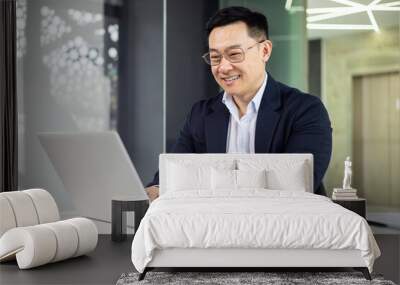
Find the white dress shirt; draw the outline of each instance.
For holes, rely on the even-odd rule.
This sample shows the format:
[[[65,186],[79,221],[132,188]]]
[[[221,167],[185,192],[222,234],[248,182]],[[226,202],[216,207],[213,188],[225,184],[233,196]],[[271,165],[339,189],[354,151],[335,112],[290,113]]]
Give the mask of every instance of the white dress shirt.
[[[255,132],[257,116],[259,108],[267,82],[268,75],[266,73],[263,83],[253,98],[249,103],[245,114],[240,119],[239,115],[239,111],[233,100],[232,96],[225,92],[222,101],[226,106],[230,113],[230,118],[227,136],[227,146],[226,153],[255,153]]]

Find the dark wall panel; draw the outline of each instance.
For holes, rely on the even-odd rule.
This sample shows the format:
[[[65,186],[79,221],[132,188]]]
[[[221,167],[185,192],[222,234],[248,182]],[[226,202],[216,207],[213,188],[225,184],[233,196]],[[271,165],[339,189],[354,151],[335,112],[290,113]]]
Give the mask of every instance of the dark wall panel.
[[[118,107],[118,129],[122,139],[138,172],[144,183],[150,181],[158,164],[158,155],[163,149],[163,71],[162,66],[163,52],[162,48],[163,32],[163,0],[134,1],[130,0],[125,0],[121,11],[120,40],[120,87]]]
[[[309,61],[308,65],[309,71],[308,83],[309,89],[309,93],[316,96],[321,97],[321,40],[310,40],[309,43],[309,58],[308,56]]]
[[[211,96],[215,96],[218,92],[218,87],[213,78],[211,72],[210,67],[204,63],[201,57],[208,49],[205,28],[206,23],[211,16],[217,11],[219,5],[218,1],[196,0],[167,0],[167,99],[166,103],[167,109],[166,120],[167,152],[174,142],[184,121],[194,102]]]
[[[213,78],[209,66],[204,63],[201,57],[208,49],[205,31],[205,24],[218,8],[218,1],[194,0],[168,0],[166,10],[166,45],[166,110],[163,110],[163,4],[163,0],[125,0],[121,12],[120,39],[120,86],[118,108],[118,130],[138,171],[140,176],[145,184],[150,181],[158,165],[158,156],[163,150],[164,143],[163,130],[164,122],[166,126],[166,150],[168,151],[175,140],[193,103],[201,99],[217,95],[218,87]]]

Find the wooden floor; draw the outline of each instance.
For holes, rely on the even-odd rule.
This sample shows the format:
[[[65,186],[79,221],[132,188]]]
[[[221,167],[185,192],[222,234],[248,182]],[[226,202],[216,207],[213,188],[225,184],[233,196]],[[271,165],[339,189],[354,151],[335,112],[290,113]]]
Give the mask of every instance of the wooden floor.
[[[115,284],[119,277],[122,273],[135,271],[130,258],[130,253],[132,237],[125,241],[120,243],[112,242],[110,235],[100,235],[98,245],[95,251],[88,255],[47,265],[29,270],[19,270],[15,261],[0,264],[0,285],[10,284],[14,285],[19,284]],[[374,272],[383,274],[385,278],[393,281],[398,284],[400,280],[400,231],[395,231],[381,230],[373,227],[375,237],[382,252],[382,256],[375,262]]]

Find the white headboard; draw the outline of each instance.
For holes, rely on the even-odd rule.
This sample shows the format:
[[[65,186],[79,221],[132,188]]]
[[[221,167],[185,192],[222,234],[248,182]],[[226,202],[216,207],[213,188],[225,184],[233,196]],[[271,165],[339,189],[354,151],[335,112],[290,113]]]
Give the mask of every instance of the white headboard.
[[[313,154],[160,154],[159,165],[159,174],[160,194],[165,193],[165,187],[162,185],[168,185],[167,181],[168,177],[166,169],[168,162],[177,161],[195,161],[202,164],[213,163],[220,161],[232,160],[236,165],[237,161],[261,161],[273,167],[287,163],[299,163],[304,162],[305,171],[306,175],[305,179],[306,183],[306,191],[313,193]]]

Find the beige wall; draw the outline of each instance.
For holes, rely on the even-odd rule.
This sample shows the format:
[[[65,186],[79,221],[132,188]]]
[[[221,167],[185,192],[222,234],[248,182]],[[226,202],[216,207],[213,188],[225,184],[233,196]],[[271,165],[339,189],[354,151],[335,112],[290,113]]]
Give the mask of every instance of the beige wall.
[[[323,41],[322,66],[323,64],[322,79],[322,92],[323,100],[328,110],[332,122],[333,132],[333,150],[332,159],[327,173],[325,177],[325,185],[329,195],[334,187],[340,187],[343,176],[343,162],[348,155],[352,156],[352,125],[353,121],[352,112],[353,108],[352,103],[352,77],[356,75],[370,74],[381,72],[391,71],[400,69],[400,36],[399,26],[384,30],[379,33],[373,32],[362,32],[344,36],[330,38]]]

